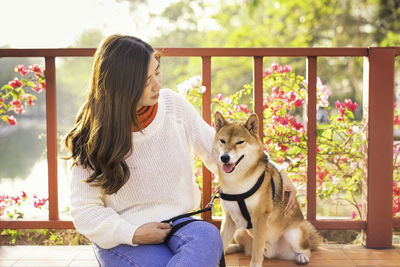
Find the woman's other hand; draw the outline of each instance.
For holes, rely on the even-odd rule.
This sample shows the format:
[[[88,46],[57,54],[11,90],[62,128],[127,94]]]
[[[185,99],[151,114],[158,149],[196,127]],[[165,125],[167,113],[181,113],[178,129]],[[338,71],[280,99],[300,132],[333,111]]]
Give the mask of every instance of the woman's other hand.
[[[170,225],[166,223],[152,222],[151,223],[147,223],[142,225],[136,230],[134,235],[132,239],[132,243],[135,244],[159,244],[163,242],[171,230],[171,229]]]
[[[297,190],[289,179],[285,171],[283,169],[280,173],[282,177],[283,187],[282,197],[282,201],[284,201],[285,193],[286,192],[290,192],[288,202],[285,208],[284,212],[287,213],[293,206],[296,200],[296,196]]]

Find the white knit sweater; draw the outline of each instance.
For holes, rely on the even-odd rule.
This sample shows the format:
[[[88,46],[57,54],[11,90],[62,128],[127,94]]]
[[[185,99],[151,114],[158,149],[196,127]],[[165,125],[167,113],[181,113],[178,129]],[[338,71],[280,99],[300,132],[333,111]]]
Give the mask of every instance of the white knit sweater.
[[[110,248],[122,244],[132,245],[132,238],[137,228],[144,223],[161,221],[190,211],[199,207],[201,198],[198,186],[193,180],[192,169],[192,155],[195,154],[200,157],[209,169],[216,173],[215,159],[213,159],[212,146],[214,131],[200,116],[191,104],[179,94],[164,88],[160,93],[158,111],[153,121],[141,132],[132,132],[133,153],[125,160],[130,169],[130,177],[127,183],[117,192],[111,195],[103,195],[100,188],[91,186],[83,181],[90,176],[90,171],[79,166],[74,166],[72,170],[71,195],[71,212],[76,229],[102,248]]]

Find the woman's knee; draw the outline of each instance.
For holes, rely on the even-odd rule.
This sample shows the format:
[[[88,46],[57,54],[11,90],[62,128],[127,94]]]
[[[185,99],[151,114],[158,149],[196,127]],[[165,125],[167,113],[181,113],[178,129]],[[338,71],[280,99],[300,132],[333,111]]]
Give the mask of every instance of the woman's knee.
[[[222,247],[223,247],[219,229],[214,225],[210,223],[204,221],[200,221],[193,224],[193,228],[191,230],[196,239],[205,246],[211,247],[215,249],[221,249],[222,251]]]

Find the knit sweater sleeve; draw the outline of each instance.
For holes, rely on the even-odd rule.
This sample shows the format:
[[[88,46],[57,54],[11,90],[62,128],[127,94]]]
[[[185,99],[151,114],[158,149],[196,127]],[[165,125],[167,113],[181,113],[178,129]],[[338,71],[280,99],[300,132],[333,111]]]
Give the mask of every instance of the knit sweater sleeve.
[[[212,148],[213,143],[215,134],[214,129],[210,125],[206,123],[191,103],[181,96],[180,97],[182,101],[185,126],[188,132],[190,139],[191,145],[193,148],[194,152],[203,162],[210,171],[214,173],[218,173],[215,154]]]
[[[132,238],[139,225],[133,225],[124,219],[116,212],[112,208],[106,207],[102,199],[101,189],[90,185],[83,181],[88,178],[90,174],[88,170],[78,166],[74,165],[72,169],[71,192],[71,213],[74,225],[78,232],[84,235],[99,246],[105,249],[111,248],[121,244],[125,244],[132,245]]]

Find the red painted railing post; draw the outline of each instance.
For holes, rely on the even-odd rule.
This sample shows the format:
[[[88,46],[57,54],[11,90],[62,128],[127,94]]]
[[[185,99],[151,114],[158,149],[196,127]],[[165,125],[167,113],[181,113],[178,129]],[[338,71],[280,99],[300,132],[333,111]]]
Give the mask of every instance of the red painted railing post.
[[[369,57],[364,59],[364,81],[363,104],[364,122],[367,124],[366,135],[368,142],[367,151],[364,151],[366,170],[364,177],[367,184],[367,225],[364,237],[364,242],[367,247],[372,248],[387,248],[392,247],[392,192],[393,170],[393,134],[394,90],[394,71],[395,49],[391,48],[369,48]]]
[[[49,219],[50,221],[59,219],[58,212],[58,205],[57,160],[57,121],[56,98],[56,72],[55,57],[45,57],[45,66],[46,88],[46,117],[47,139],[47,151],[48,173],[48,187],[49,209]]]
[[[308,88],[307,97],[307,219],[311,222],[316,222],[316,102],[317,66],[317,57],[311,56],[307,58],[307,90]]]
[[[206,87],[206,90],[202,97],[202,116],[205,121],[209,124],[211,124],[211,57],[207,56],[202,57],[202,85]],[[202,168],[203,180],[202,204],[204,206],[211,201],[211,173],[203,164]],[[211,212],[202,213],[202,219],[211,221],[212,219]]]
[[[259,56],[255,56],[257,57],[253,57],[253,101],[254,105],[253,109],[256,114],[258,115],[259,121],[259,135],[262,139],[264,135],[263,122],[263,57]]]

